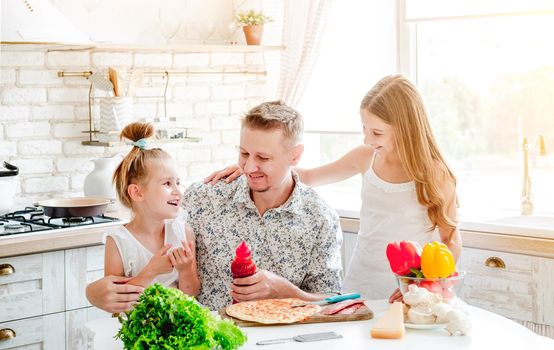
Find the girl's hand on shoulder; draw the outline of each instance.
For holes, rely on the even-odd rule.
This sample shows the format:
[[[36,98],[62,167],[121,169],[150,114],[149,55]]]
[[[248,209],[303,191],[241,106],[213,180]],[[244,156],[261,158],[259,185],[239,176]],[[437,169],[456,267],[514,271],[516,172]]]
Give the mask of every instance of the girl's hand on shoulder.
[[[173,266],[177,269],[179,273],[184,273],[191,272],[195,264],[196,259],[195,254],[195,249],[194,242],[190,241],[187,245],[187,241],[182,241],[182,247],[175,249],[169,253],[169,258]]]
[[[230,183],[231,182],[243,174],[242,169],[238,165],[234,164],[223,169],[215,171],[204,179],[205,184],[209,183],[214,185],[220,180],[224,178],[226,183]]]
[[[171,262],[167,253],[170,248],[171,248],[171,244],[167,244],[164,246],[154,254],[145,268],[149,270],[154,276],[171,272],[173,270],[173,266]]]

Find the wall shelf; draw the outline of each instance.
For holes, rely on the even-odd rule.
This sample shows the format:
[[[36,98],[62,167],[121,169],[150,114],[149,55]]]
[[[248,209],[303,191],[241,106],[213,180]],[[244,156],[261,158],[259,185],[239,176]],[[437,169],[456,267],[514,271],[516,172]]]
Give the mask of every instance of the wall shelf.
[[[279,45],[271,45],[267,46],[257,45],[235,45],[213,44],[175,44],[153,45],[127,44],[95,43],[93,48],[75,48],[70,47],[62,49],[50,49],[50,51],[67,50],[81,51],[88,50],[99,52],[107,51],[112,52],[127,52],[150,53],[172,52],[177,53],[239,53],[256,52],[277,51],[281,51],[285,49],[285,46]]]
[[[81,145],[87,146],[106,147],[112,147],[119,146],[124,144],[124,142],[118,141],[105,141],[107,142],[94,140],[92,141],[81,141]],[[201,141],[201,137],[182,137],[184,138],[168,139],[155,139],[161,143],[167,143],[188,142],[197,143]]]
[[[256,52],[281,51],[287,48],[282,45],[247,45],[203,44],[175,44],[153,45],[130,44],[95,43],[90,45],[47,44],[49,45],[28,43],[14,44],[1,43],[1,51],[45,51],[49,52],[62,51],[80,51],[103,52],[125,52],[148,53],[160,53],[164,52],[181,53],[241,53]]]

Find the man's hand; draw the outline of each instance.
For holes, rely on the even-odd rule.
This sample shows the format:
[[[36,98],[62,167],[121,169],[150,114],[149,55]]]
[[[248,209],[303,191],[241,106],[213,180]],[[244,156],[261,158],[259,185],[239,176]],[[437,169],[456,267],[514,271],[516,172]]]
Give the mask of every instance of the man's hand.
[[[187,244],[185,241],[182,241],[182,246],[174,250],[168,254],[171,264],[176,268],[179,273],[185,273],[192,272],[195,260],[195,249],[194,244],[192,241]]]
[[[86,289],[86,296],[90,303],[99,308],[110,313],[119,313],[129,310],[134,303],[139,299],[140,295],[143,291],[142,287],[129,284],[125,284],[132,278],[119,276],[107,276],[89,284]]]
[[[258,270],[254,275],[247,277],[234,279],[230,287],[232,298],[238,302],[272,298],[282,298],[296,296],[295,290],[301,291],[289,281],[284,278],[266,270]]]

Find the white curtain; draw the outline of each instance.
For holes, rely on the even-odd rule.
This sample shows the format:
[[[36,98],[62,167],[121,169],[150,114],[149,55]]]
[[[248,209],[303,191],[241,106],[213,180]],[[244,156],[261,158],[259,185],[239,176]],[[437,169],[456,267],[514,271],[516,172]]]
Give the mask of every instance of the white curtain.
[[[310,76],[320,48],[321,40],[326,24],[332,0],[286,0],[283,19],[283,44],[286,48],[281,57],[281,66],[277,89],[277,98],[294,107],[298,105]]]

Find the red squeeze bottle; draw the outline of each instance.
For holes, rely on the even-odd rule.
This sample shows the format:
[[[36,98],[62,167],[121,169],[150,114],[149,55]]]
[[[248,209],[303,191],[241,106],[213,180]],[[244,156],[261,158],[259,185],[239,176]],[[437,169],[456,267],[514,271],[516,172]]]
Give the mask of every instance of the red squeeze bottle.
[[[236,249],[236,254],[234,259],[231,264],[231,271],[234,278],[240,278],[247,277],[253,275],[256,271],[256,266],[252,258],[251,250],[243,240],[242,242]]]
[[[236,254],[234,259],[231,264],[231,270],[233,278],[240,278],[247,277],[254,274],[256,271],[256,266],[252,258],[251,251],[244,241],[236,248]],[[233,299],[232,303],[234,304],[237,302]]]

